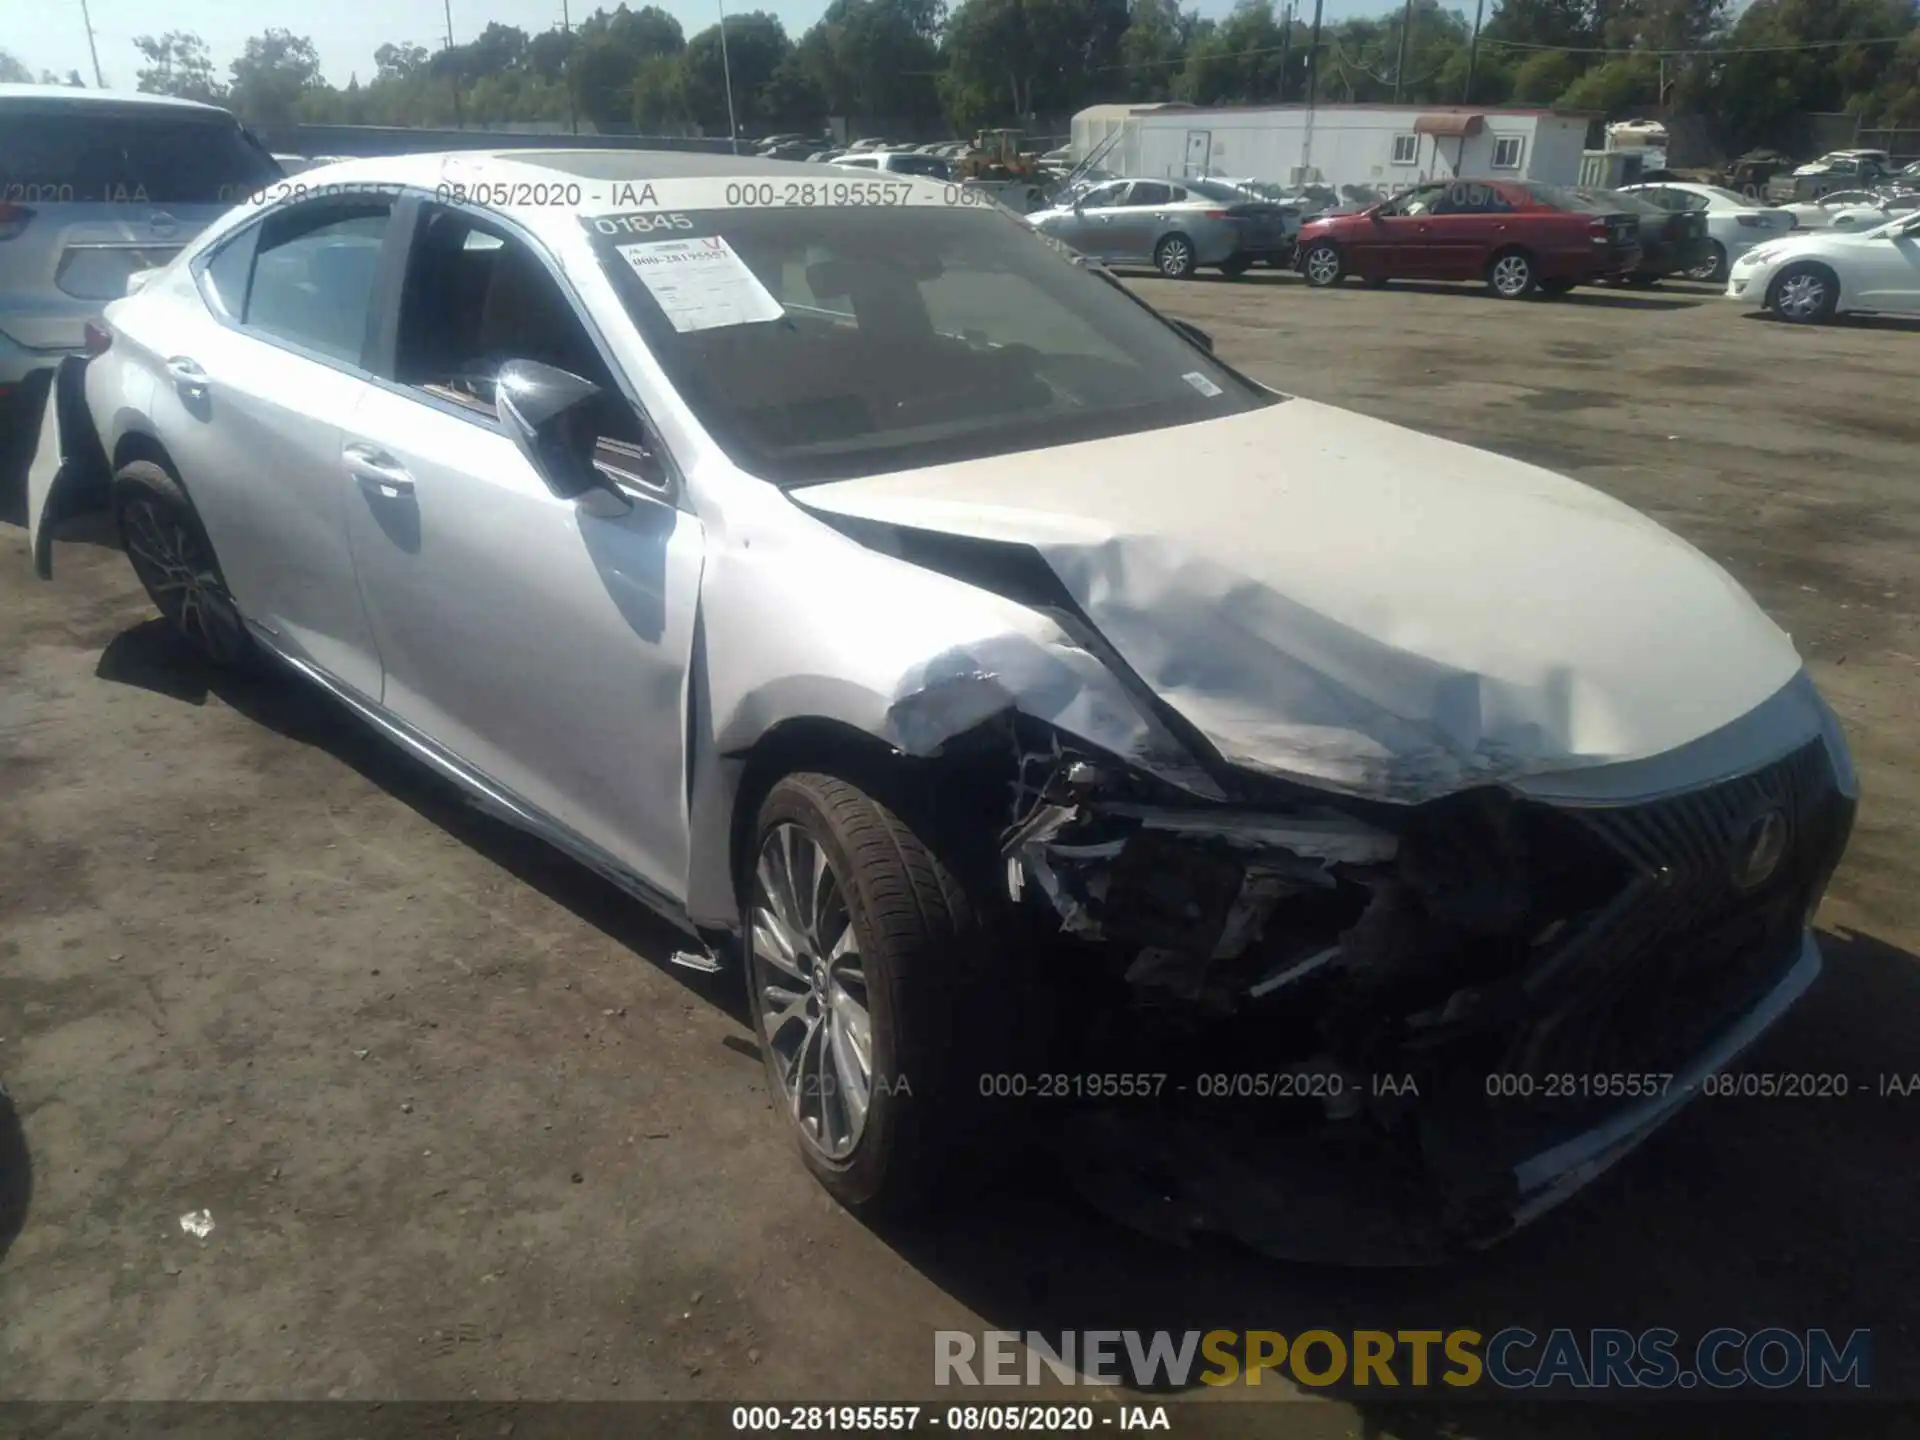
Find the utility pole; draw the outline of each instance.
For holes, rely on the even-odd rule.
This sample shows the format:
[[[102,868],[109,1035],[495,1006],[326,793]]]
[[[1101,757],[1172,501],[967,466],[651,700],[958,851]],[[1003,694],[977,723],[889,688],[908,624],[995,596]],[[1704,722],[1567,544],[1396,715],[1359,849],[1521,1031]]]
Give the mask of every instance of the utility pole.
[[[1404,76],[1409,45],[1409,38],[1413,20],[1414,0],[1406,0],[1404,8],[1402,26],[1400,34],[1394,79],[1394,101],[1399,102],[1402,98]]]
[[[99,60],[95,35],[91,22],[87,0],[81,0],[83,20],[87,33],[97,88],[105,89],[105,83]]]
[[[461,112],[460,86],[457,59],[453,56],[454,44],[450,0],[444,0],[444,8],[446,28],[446,44],[449,60],[449,72],[452,89],[455,121],[457,130],[464,128]]]
[[[1317,71],[1323,18],[1324,0],[1315,0],[1314,18],[1312,23],[1307,64],[1308,70],[1306,100],[1309,110],[1314,106],[1317,90]]]
[[[723,77],[727,101],[731,149],[733,154],[739,155],[739,131],[734,104],[734,98],[731,82],[725,22],[724,0],[716,0],[720,18],[720,33],[723,64]]]
[[[1282,23],[1283,31],[1280,55],[1278,101],[1284,105],[1287,97],[1287,84],[1292,32],[1294,17],[1294,0],[1287,0]]]
[[[1477,0],[1475,19],[1469,47],[1469,52],[1461,104],[1471,105],[1471,94],[1477,56],[1477,49],[1484,13],[1485,0]]]
[[[562,64],[569,105],[570,132],[577,136],[579,131],[576,93],[573,74],[571,44],[563,59]],[[563,20],[563,31],[571,40],[570,14],[568,0],[562,0]]]

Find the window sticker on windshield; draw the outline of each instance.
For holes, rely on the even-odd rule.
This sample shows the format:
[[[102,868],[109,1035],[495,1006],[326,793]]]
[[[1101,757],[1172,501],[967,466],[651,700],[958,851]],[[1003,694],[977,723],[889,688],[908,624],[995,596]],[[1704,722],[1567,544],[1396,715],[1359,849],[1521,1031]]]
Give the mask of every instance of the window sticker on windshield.
[[[777,320],[786,312],[721,235],[623,244],[614,247],[633,269],[676,330],[682,333]]]
[[[1186,372],[1182,377],[1185,381],[1204,396],[1211,398],[1216,397],[1224,393],[1221,387],[1199,372]]]

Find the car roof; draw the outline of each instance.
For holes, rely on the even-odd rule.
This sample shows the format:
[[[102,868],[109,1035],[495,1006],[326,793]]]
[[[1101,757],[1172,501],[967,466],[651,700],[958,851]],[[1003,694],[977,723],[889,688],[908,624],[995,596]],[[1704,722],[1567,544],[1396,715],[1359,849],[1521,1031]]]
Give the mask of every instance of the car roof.
[[[483,202],[486,208],[510,214],[538,231],[584,217],[648,207],[615,189],[678,180],[747,180],[817,182],[832,171],[822,164],[699,152],[614,149],[517,149],[504,151],[454,151],[346,159],[301,172],[296,185],[305,190],[322,190],[329,185],[397,185],[432,191],[443,185],[505,189],[508,199]],[[553,204],[551,186],[579,184],[578,203]],[[511,203],[513,192],[524,186],[545,186],[536,193],[539,203]],[[890,183],[936,186],[941,182],[904,172]]]
[[[199,112],[209,115],[231,115],[220,107],[175,97],[138,92],[78,88],[65,85],[6,83],[0,85],[0,104],[12,101],[33,102],[36,109],[49,104],[111,108],[135,107]]]

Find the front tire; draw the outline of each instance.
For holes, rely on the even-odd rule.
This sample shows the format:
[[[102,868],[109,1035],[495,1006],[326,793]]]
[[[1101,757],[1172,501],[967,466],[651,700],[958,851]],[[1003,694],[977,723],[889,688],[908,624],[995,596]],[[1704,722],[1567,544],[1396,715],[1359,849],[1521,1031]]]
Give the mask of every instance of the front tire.
[[[1190,279],[1197,269],[1193,244],[1185,235],[1175,233],[1162,237],[1156,245],[1153,257],[1155,266],[1165,278],[1179,280]]]
[[[252,659],[253,645],[202,524],[178,481],[160,464],[144,460],[129,462],[114,474],[113,510],[123,546],[143,587],[173,631],[203,659],[222,668],[240,668]]]
[[[1782,319],[1799,324],[1822,324],[1831,321],[1836,312],[1839,295],[1838,279],[1825,265],[1802,263],[1787,268],[1772,282],[1767,299],[1768,307]]]
[[[1488,267],[1486,278],[1489,289],[1498,298],[1512,300],[1528,298],[1538,291],[1540,284],[1535,263],[1527,251],[1509,250],[1494,257]]]
[[[1311,246],[1306,252],[1301,263],[1301,269],[1309,285],[1318,288],[1329,288],[1339,283],[1345,272],[1344,259],[1338,247],[1330,242],[1320,242]]]
[[[955,874],[895,812],[845,779],[803,772],[776,782],[760,810],[751,872],[742,878],[748,925],[747,964],[751,1008],[775,1103],[785,1108],[808,1168],[841,1204],[866,1215],[890,1213],[922,1197],[966,1149],[968,1111],[992,1047],[981,1027],[973,1023],[992,952],[978,912]]]

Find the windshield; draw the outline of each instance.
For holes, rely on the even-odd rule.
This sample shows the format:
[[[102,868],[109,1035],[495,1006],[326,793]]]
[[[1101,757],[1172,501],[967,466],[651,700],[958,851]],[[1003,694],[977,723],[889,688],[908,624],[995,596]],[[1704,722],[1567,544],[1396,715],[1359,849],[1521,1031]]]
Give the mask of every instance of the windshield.
[[[46,203],[103,203],[232,206],[283,174],[275,159],[224,112],[177,110],[157,105],[121,108],[67,103],[42,109],[9,107],[4,144],[0,144],[0,198],[37,198]]]
[[[770,208],[715,208],[592,218],[585,222],[625,306],[676,389],[720,447],[740,468],[782,485],[799,485],[1042,448],[1239,414],[1278,398],[1228,370],[1116,284],[1069,258],[1061,247],[995,206],[942,201],[939,186],[849,181],[849,190],[930,194],[932,199]],[[727,185],[774,205],[783,185]]]

